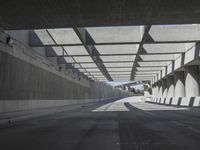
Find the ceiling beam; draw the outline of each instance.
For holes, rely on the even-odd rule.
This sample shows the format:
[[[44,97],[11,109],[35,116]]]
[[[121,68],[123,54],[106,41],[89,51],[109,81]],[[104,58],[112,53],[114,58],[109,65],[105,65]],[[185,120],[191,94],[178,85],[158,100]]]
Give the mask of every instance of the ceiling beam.
[[[137,54],[135,53],[131,53],[133,54],[127,53],[129,54],[97,54],[99,55],[93,54],[93,56],[132,56]],[[62,55],[57,55],[57,57],[81,57],[90,56],[88,55],[70,55],[64,54]],[[50,55],[47,57],[56,57],[54,55]],[[47,51],[49,48],[51,47],[47,47]]]
[[[112,77],[109,74],[106,68],[103,63],[103,62],[98,54],[98,52],[95,48],[94,46],[87,45],[86,38],[87,38],[86,35],[88,35],[87,30],[85,28],[81,28],[73,27],[74,30],[77,35],[82,43],[83,43],[83,45],[89,54],[91,58],[92,58],[94,62],[102,73],[107,79],[107,80],[112,81],[113,81]],[[94,52],[97,55],[93,55]]]
[[[140,53],[143,49],[143,45],[147,38],[148,38],[149,32],[151,28],[151,25],[146,25],[148,26],[144,26],[144,32],[141,42],[139,46],[138,51],[136,55],[135,61],[134,61],[131,73],[130,80],[134,80],[135,74],[137,63],[137,61],[141,59],[139,55],[140,55]]]
[[[34,47],[44,47],[61,46],[84,46],[84,44],[82,43],[76,43],[60,44],[57,43],[53,44],[46,44],[44,45],[41,41],[37,35],[34,30],[30,30],[29,33],[29,46]],[[85,43],[88,45],[105,45],[109,46],[110,45],[130,45],[141,44],[141,42],[110,42],[100,43],[96,43],[89,34],[88,32],[84,33],[86,34]],[[195,43],[200,41],[200,40],[190,40],[170,41],[159,41],[150,40],[142,42],[145,44],[167,44],[184,43]],[[49,32],[50,37],[52,37],[51,35]],[[48,32],[48,30],[46,31]]]

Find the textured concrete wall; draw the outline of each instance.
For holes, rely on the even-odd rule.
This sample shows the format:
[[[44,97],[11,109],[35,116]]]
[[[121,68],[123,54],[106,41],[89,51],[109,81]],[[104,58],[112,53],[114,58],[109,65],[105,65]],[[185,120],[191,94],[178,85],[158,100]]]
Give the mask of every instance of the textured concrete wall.
[[[6,33],[10,35],[12,38],[13,39],[15,39],[19,42],[27,46],[28,48],[29,46],[29,30],[13,30],[9,31],[6,31]],[[30,49],[40,55],[45,56],[45,47],[31,47]]]
[[[91,84],[90,92],[91,94],[91,98],[95,98],[97,97],[101,99],[109,98],[110,97],[114,97],[127,96],[129,93],[115,88],[103,82],[94,82],[92,83]]]
[[[84,87],[83,85],[79,85],[65,79],[56,75],[31,64],[24,62],[24,61],[12,56],[2,52],[0,52],[0,88],[0,99],[21,99],[19,100],[28,99],[80,99],[89,98],[89,94],[90,90],[88,87]]]
[[[127,93],[115,88],[105,83],[101,82],[90,82],[90,87],[85,86],[63,78],[40,68],[31,64],[25,62],[4,52],[0,52],[0,100],[12,100],[21,99],[19,100],[28,99],[41,99],[39,100],[46,99],[48,100],[53,99],[90,99],[101,98],[116,97]]]
[[[81,79],[81,81],[79,81],[70,77],[64,72],[60,72],[55,69],[53,70],[45,64],[40,63],[35,56],[23,49],[23,51],[19,48],[6,46],[4,48],[0,43],[0,112],[16,111],[21,110],[41,108],[51,107],[58,106],[74,104],[101,101],[108,99],[113,98],[124,96],[128,96],[129,93],[116,89],[105,83],[100,82],[92,82],[88,80]]]

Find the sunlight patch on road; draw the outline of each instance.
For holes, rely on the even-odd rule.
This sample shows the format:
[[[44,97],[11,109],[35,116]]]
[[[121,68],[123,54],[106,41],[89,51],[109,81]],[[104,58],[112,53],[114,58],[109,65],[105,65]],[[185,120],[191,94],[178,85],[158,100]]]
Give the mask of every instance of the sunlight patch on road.
[[[143,97],[135,96],[136,97],[131,97],[125,98],[112,102],[108,103],[93,110],[91,111],[94,112],[126,112],[131,110],[132,109],[139,109],[145,111],[172,111],[185,110],[189,110],[189,108],[183,107],[169,106],[159,105],[155,104],[147,103],[143,100]],[[125,104],[129,104],[133,107],[131,108],[127,108]]]
[[[94,112],[100,112],[115,111],[115,112],[122,111],[129,111],[129,109],[123,104],[126,103],[137,102],[141,102],[141,97],[129,97],[125,98],[109,103],[97,108],[91,111]]]
[[[159,105],[146,103],[142,102],[137,102],[139,103],[130,103],[132,106],[145,111],[155,111],[170,110],[168,111],[173,110],[189,110],[189,108],[182,107],[168,106]]]
[[[122,102],[123,103],[117,102],[111,102],[113,103],[106,104],[91,111],[94,112],[101,112],[116,111],[129,111],[129,109],[125,107],[124,103]]]

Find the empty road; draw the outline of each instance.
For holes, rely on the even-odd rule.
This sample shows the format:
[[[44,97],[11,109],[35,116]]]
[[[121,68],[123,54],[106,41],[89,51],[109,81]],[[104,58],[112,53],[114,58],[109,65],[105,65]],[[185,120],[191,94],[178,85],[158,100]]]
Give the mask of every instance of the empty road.
[[[68,106],[61,112],[17,122],[10,125],[5,125],[0,127],[0,149],[3,150],[200,150],[200,108],[184,108],[172,107],[147,103],[144,102],[141,97],[129,97],[112,102],[75,107],[71,109],[66,108],[74,106]]]

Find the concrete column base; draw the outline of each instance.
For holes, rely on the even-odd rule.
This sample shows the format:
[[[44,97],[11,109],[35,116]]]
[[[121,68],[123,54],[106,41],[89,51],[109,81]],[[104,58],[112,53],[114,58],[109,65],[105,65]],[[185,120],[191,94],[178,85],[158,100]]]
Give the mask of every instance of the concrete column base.
[[[200,82],[199,66],[197,65],[195,66],[186,66],[185,69],[185,85],[186,97],[192,97],[199,96],[200,94],[199,82]]]
[[[174,77],[175,91],[175,97],[185,97],[185,85],[184,72],[182,71],[178,71],[180,72],[174,72]]]

